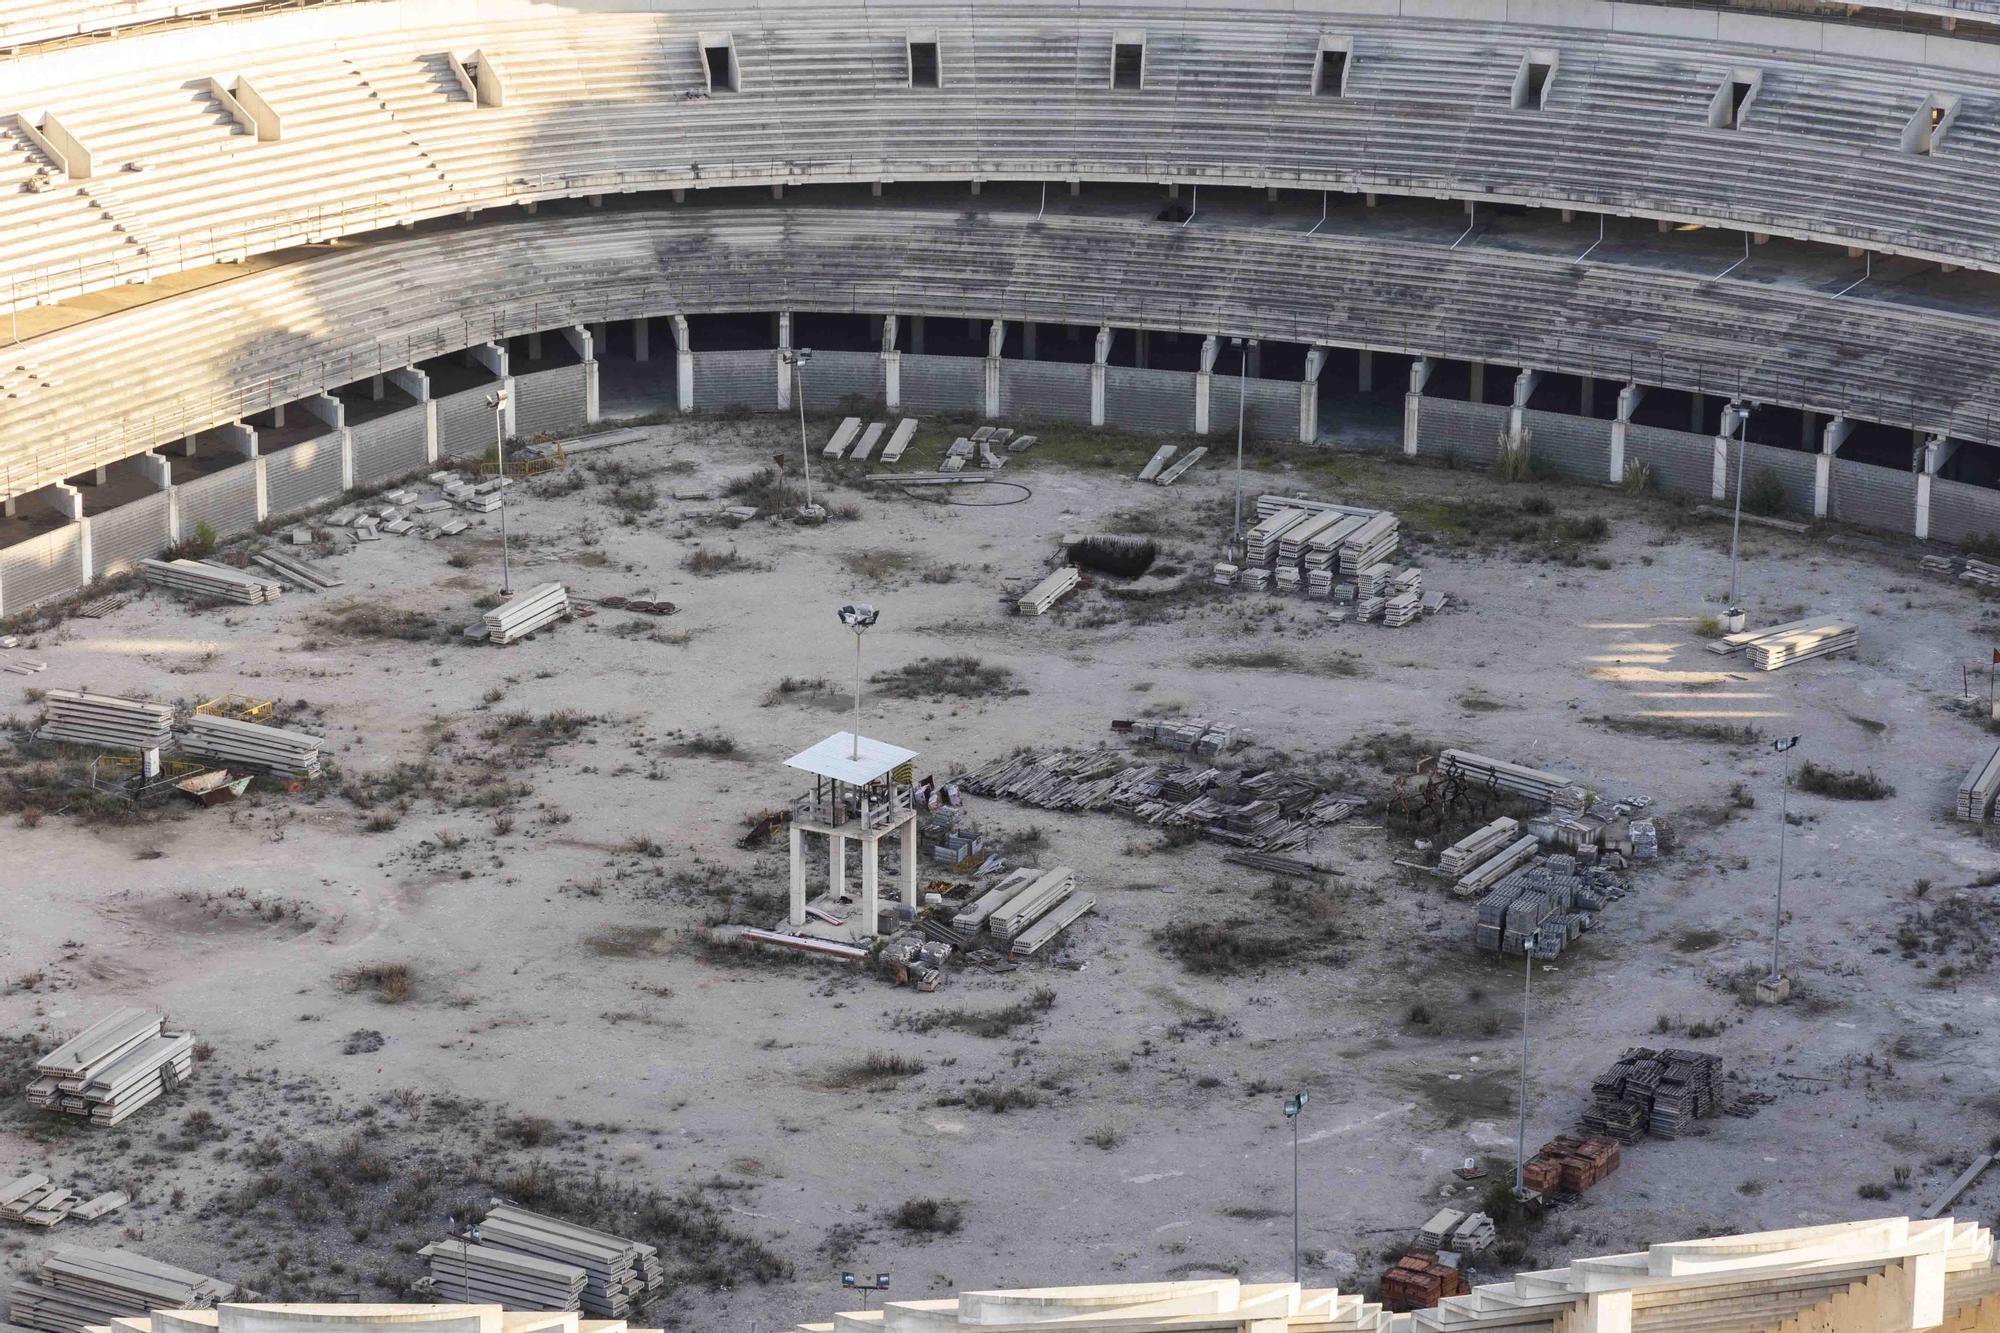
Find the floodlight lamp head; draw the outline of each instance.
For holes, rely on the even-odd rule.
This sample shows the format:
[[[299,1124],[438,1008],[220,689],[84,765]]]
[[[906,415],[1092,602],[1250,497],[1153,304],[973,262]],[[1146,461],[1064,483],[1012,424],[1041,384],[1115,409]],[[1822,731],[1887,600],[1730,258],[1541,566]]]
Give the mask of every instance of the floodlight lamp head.
[[[1295,1118],[1305,1107],[1309,1095],[1302,1091],[1287,1098],[1284,1104],[1284,1114],[1287,1119]]]
[[[888,1289],[890,1285],[890,1275],[887,1273],[877,1273],[875,1276],[875,1285],[877,1289],[882,1290]]]
[[[841,1275],[841,1283],[844,1288],[854,1288],[857,1284],[856,1275],[852,1272],[843,1272]]]
[[[844,605],[838,612],[840,621],[858,635],[879,621],[879,610],[872,605],[863,603]]]

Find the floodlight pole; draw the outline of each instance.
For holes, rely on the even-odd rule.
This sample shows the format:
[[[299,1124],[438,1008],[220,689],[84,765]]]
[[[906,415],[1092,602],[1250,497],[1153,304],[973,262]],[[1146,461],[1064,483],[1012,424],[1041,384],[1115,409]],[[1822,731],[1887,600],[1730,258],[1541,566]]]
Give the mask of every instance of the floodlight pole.
[[[862,629],[857,626],[854,630],[856,653],[855,680],[855,716],[852,737],[851,759],[858,761],[858,746],[860,737],[862,680]]]
[[[805,509],[810,511],[812,504],[810,474],[810,456],[803,396],[802,363],[810,357],[811,349],[788,349],[784,356],[792,368],[795,398],[798,402],[805,501]]]
[[[1293,1195],[1293,1236],[1294,1282],[1302,1284],[1299,1139],[1299,1123],[1302,1112],[1309,1100],[1309,1092],[1302,1089],[1287,1098],[1283,1107],[1285,1118],[1290,1121],[1293,1133],[1292,1173]]]
[[[1524,993],[1521,1038],[1521,1055],[1518,1102],[1516,1185],[1517,1192],[1525,1189],[1525,1150],[1528,1086],[1529,1024],[1532,989],[1533,952],[1530,944],[1524,948]]]
[[[1785,839],[1788,822],[1789,757],[1799,738],[1794,735],[1773,742],[1773,746],[1783,757],[1784,765],[1781,795],[1777,874],[1774,916],[1773,951],[1769,981],[1774,985],[1780,980],[1780,948],[1783,914],[1783,891],[1785,867]]]
[[[1245,392],[1247,384],[1247,358],[1255,344],[1253,339],[1236,339],[1240,347],[1239,369],[1238,422],[1236,460],[1234,529],[1232,538],[1233,554],[1240,554],[1243,542],[1243,463],[1245,428]]]
[[[1747,424],[1750,407],[1746,404],[1734,409],[1738,417],[1738,441],[1735,495],[1732,525],[1730,580],[1727,606],[1732,615],[1738,604],[1738,548],[1742,507],[1744,476],[1747,448]]]
[[[511,596],[511,577],[507,517],[508,502],[507,495],[504,444],[504,415],[508,402],[506,389],[502,387],[487,399],[494,410],[496,445],[496,457],[498,466],[500,531],[502,548],[503,578],[501,592],[503,596]]]

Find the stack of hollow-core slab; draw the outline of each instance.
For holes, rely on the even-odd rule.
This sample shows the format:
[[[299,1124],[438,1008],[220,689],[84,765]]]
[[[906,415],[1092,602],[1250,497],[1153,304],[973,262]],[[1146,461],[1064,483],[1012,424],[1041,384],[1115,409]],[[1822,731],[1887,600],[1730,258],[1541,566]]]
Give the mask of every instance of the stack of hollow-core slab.
[[[1488,859],[1511,843],[1517,836],[1518,822],[1510,817],[1502,816],[1462,838],[1440,854],[1438,869],[1445,874],[1457,876]]]
[[[1049,575],[1018,600],[1017,607],[1020,614],[1041,615],[1051,609],[1059,600],[1077,587],[1081,576],[1074,565],[1065,565]]]
[[[1833,618],[1826,618],[1819,622],[1792,629],[1772,632],[1749,643],[1746,648],[1749,664],[1758,670],[1773,671],[1804,660],[1853,651],[1858,643],[1858,630],[1853,624]]]
[[[621,1320],[646,1293],[664,1284],[664,1273],[655,1250],[647,1246],[510,1205],[498,1205],[479,1224],[480,1243],[484,1248],[506,1250],[582,1269],[587,1278],[580,1297],[583,1312]],[[451,1265],[448,1252],[432,1263],[434,1268]]]
[[[1457,776],[1469,784],[1512,793],[1542,803],[1553,803],[1573,782],[1561,775],[1491,758],[1462,750],[1446,749],[1439,754],[1438,770],[1448,776]]]
[[[140,562],[142,574],[146,582],[191,596],[253,604],[274,601],[284,590],[285,585],[277,580],[264,578],[215,562],[181,559],[169,561],[145,559]]]
[[[511,644],[569,615],[569,605],[565,586],[559,583],[546,583],[522,592],[483,614],[487,642],[497,645]]]
[[[130,1202],[130,1196],[122,1191],[108,1191],[86,1198],[73,1189],[59,1185],[46,1176],[32,1173],[0,1183],[0,1219],[51,1228],[72,1216],[88,1221],[109,1214]]]
[[[998,944],[1009,945],[1030,926],[1057,908],[1075,890],[1075,871],[1068,867],[1056,867],[1043,873],[1000,905],[987,919],[987,930]]]
[[[146,1315],[155,1310],[207,1309],[240,1295],[235,1284],[162,1263],[125,1251],[59,1247],[43,1257],[39,1267],[18,1275],[10,1290],[10,1318],[13,1323],[50,1333],[82,1333],[87,1328],[109,1324],[114,1319]]]
[[[161,749],[171,740],[173,708],[167,705],[66,690],[51,690],[42,698],[50,720],[38,732],[39,739],[121,751],[138,752]]]
[[[484,1244],[447,1239],[428,1244],[418,1254],[428,1262],[431,1281],[437,1296],[449,1301],[477,1304],[496,1304],[507,1308],[542,1311],[578,1311],[588,1279],[582,1267]]]
[[[1983,760],[1973,766],[1959,787],[1956,812],[1957,819],[1975,822],[1986,822],[1992,819],[1997,794],[2000,794],[2000,746],[1996,746]]]
[[[319,754],[324,740],[314,735],[207,714],[196,714],[180,744],[181,753],[230,765],[259,768],[288,778],[317,778],[320,774]]]
[[[123,1008],[36,1061],[37,1076],[27,1087],[28,1101],[36,1106],[86,1118],[97,1124],[116,1125],[183,1081],[192,1073],[194,1038],[190,1033],[165,1031],[162,1015],[142,1009]]]

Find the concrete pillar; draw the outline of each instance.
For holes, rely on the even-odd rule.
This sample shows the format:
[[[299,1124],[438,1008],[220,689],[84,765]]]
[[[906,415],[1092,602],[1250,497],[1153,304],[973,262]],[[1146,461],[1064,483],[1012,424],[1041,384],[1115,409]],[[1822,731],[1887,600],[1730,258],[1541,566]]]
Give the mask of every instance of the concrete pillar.
[[[884,396],[886,411],[894,412],[901,410],[900,363],[901,353],[898,346],[902,325],[898,316],[891,314],[884,317],[881,330]]]
[[[677,314],[671,316],[676,342],[676,374],[677,408],[683,413],[691,413],[694,409],[694,366],[686,316]]]
[[[921,355],[925,353],[925,318],[920,315],[913,315],[910,320],[910,350],[912,354]]]
[[[1358,354],[1358,366],[1357,387],[1360,394],[1372,393],[1374,381],[1374,366],[1372,350],[1361,349]]]
[[[1319,345],[1308,348],[1300,390],[1298,436],[1300,444],[1315,444],[1318,434],[1318,382],[1328,356],[1328,349]]]
[[[1102,427],[1105,423],[1105,399],[1106,365],[1112,341],[1112,329],[1107,325],[1100,328],[1095,339],[1094,359],[1090,373],[1090,424],[1094,427]]]
[[[542,335],[540,331],[534,331],[527,334],[527,354],[529,360],[538,362],[543,359]]]
[[[1409,457],[1417,457],[1422,394],[1434,367],[1429,358],[1420,356],[1414,359],[1410,367],[1409,385],[1405,395],[1404,430],[1403,453]]]
[[[637,363],[644,364],[650,362],[650,324],[648,319],[641,317],[630,321],[634,358]]]
[[[1150,336],[1150,331],[1142,328],[1135,331],[1135,367],[1142,369],[1149,368]]]
[[[1702,432],[1705,415],[1705,401],[1706,395],[1698,392],[1690,395],[1690,420],[1688,428],[1690,432],[1698,433]]]
[[[428,397],[421,404],[425,419],[425,431],[426,463],[435,464],[439,458],[439,405],[437,401]]]
[[[845,900],[847,892],[845,837],[838,833],[828,833],[829,895],[836,900]]]
[[[1937,472],[1948,458],[1951,450],[1951,443],[1944,435],[1934,435],[1926,441],[1919,456],[1920,466],[1917,478],[1915,502],[1914,534],[1920,541],[1929,539],[1930,515],[1933,482]]]
[[[1629,383],[1619,390],[1616,405],[1616,416],[1612,428],[1608,481],[1614,484],[1623,483],[1626,473],[1626,455],[1627,433],[1632,417],[1647,391],[1636,383]]]
[[[900,872],[902,883],[902,902],[913,911],[918,907],[918,833],[917,820],[913,817],[904,823],[901,831]]]
[[[268,478],[268,458],[258,457],[252,461],[251,465],[254,469],[255,493],[255,520],[260,523],[270,516]]]
[[[386,397],[385,376],[379,373],[371,377],[370,386],[371,400],[380,402]]]
[[[1023,359],[1033,361],[1036,357],[1036,332],[1037,326],[1034,321],[1026,321],[1023,327]]]
[[[1595,391],[1595,379],[1589,376],[1582,376],[1580,380],[1580,391],[1579,412],[1580,416],[1589,417],[1593,415]]]
[[[1539,382],[1541,372],[1523,367],[1518,373],[1514,382],[1507,424],[1507,430],[1511,438],[1518,443],[1525,431],[1525,413],[1527,404]]]
[[[997,419],[1001,413],[1001,371],[1005,329],[1004,321],[996,319],[990,322],[987,341],[987,355],[984,366],[984,415],[988,420]]]
[[[72,521],[81,521],[85,516],[85,507],[83,498],[78,488],[67,483],[57,482],[49,486],[49,499],[52,507]]]
[[[217,432],[224,447],[246,459],[256,459],[259,455],[259,444],[257,430],[245,422],[234,422],[218,427]]]
[[[428,373],[414,367],[405,367],[389,370],[386,377],[389,383],[402,390],[418,402],[430,401],[431,395]]]
[[[559,334],[581,361],[588,361],[594,359],[596,346],[600,345],[600,337],[589,328],[582,326],[571,326],[558,330]]]
[[[157,489],[168,490],[172,488],[171,462],[165,456],[152,452],[136,456],[135,461],[141,476]]]
[[[1469,373],[1469,397],[1471,402],[1478,403],[1484,402],[1485,376],[1486,367],[1484,362],[1470,362]]]
[[[608,347],[608,329],[606,321],[596,321],[586,325],[592,339],[593,349],[603,349]],[[596,356],[597,351],[593,350],[592,357]]]
[[[1803,450],[1809,450],[1814,447],[1816,414],[1808,410],[1801,410],[1800,415],[1800,429],[1799,447]]]
[[[775,315],[775,343],[780,354],[776,359],[776,400],[779,410],[790,410],[793,406],[793,369],[786,361],[782,353],[793,349],[793,314],[786,310]]]
[[[499,344],[490,342],[467,348],[469,363],[482,366],[497,379],[506,379],[509,375],[509,358],[506,348]]]
[[[1200,352],[1200,368],[1196,377],[1194,432],[1199,435],[1207,435],[1211,428],[1212,387],[1214,366],[1219,354],[1219,337],[1211,335],[1204,339]]]
[[[1820,452],[1815,460],[1814,518],[1825,518],[1829,512],[1832,464],[1839,448],[1851,433],[1852,425],[1843,415],[1837,414],[1830,418],[1822,431]]]
[[[788,921],[794,928],[805,925],[806,881],[804,858],[804,831],[795,823],[789,827],[789,886]]]
[[[1940,1253],[1914,1255],[1907,1261],[1911,1278],[1911,1305],[1906,1326],[1914,1330],[1937,1328],[1944,1323],[1945,1279],[1946,1257]],[[1897,1326],[1903,1326],[1903,1321],[1897,1320]]]
[[[286,405],[281,402],[272,406],[273,429],[281,428],[285,425]]]
[[[302,400],[301,405],[304,410],[331,430],[340,430],[345,428],[344,404],[338,399],[328,394],[319,394]]]
[[[879,890],[879,839],[872,837],[859,838],[861,846],[861,914],[864,931],[870,935],[878,934],[880,913]]]

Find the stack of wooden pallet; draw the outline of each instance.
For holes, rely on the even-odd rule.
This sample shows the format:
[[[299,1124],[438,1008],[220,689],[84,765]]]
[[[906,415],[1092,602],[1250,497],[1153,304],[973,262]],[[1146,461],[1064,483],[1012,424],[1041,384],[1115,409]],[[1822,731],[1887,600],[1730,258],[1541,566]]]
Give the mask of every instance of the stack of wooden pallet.
[[[510,1205],[498,1205],[479,1224],[480,1245],[580,1268],[587,1277],[580,1296],[582,1311],[605,1318],[624,1319],[646,1295],[664,1285],[664,1270],[655,1248]],[[440,1261],[449,1266],[449,1254]]]
[[[186,595],[249,604],[272,602],[284,591],[285,585],[279,581],[258,576],[217,562],[180,559],[169,561],[145,559],[140,562],[145,581]]]
[[[1065,565],[1049,575],[1018,600],[1017,609],[1021,615],[1044,615],[1063,597],[1076,588],[1080,581],[1080,573],[1074,565]]]
[[[122,1191],[106,1191],[86,1199],[73,1189],[57,1185],[46,1176],[32,1173],[0,1184],[0,1218],[30,1225],[52,1227],[73,1216],[89,1221],[110,1213],[130,1202],[130,1196]]]
[[[508,645],[566,617],[570,609],[565,586],[559,583],[547,583],[521,592],[502,604],[484,613],[482,620],[486,641],[498,645]]]
[[[322,737],[215,715],[196,714],[180,744],[181,753],[233,766],[257,768],[288,778],[316,779],[320,774],[320,751],[324,743]]]
[[[192,1072],[194,1038],[191,1033],[166,1031],[161,1014],[137,1008],[123,1008],[36,1061],[37,1078],[27,1086],[28,1101],[35,1106],[88,1118],[95,1124],[116,1125],[186,1079]]]
[[[162,749],[172,737],[173,709],[168,705],[65,690],[51,690],[42,698],[50,720],[39,730],[38,739],[123,751],[136,752]]]
[[[583,1268],[489,1245],[448,1238],[425,1246],[418,1254],[428,1262],[430,1280],[435,1294],[449,1302],[499,1305],[507,1309],[554,1312],[579,1310],[588,1278]]]
[[[1747,644],[1747,653],[1750,666],[1763,671],[1776,670],[1800,661],[1854,651],[1858,644],[1858,629],[1852,623],[1825,617],[1820,622],[1787,631],[1774,631]]]
[[[48,1333],[76,1333],[126,1317],[143,1317],[155,1310],[209,1309],[243,1295],[233,1283],[158,1262],[130,1252],[61,1247],[44,1256],[38,1268],[18,1275],[10,1291],[10,1318],[13,1323]]]
[[[1956,815],[1957,819],[1975,822],[1986,822],[1992,820],[1996,796],[2000,794],[2000,746],[1996,746],[1983,760],[1972,767],[1958,789]]]
[[[1669,1139],[1677,1136],[1688,1120],[1713,1115],[1721,1108],[1721,1077],[1719,1056],[1685,1049],[1656,1050],[1640,1047],[1629,1049],[1607,1073],[1592,1082],[1593,1103],[1581,1118],[1585,1127],[1601,1131],[1629,1144],[1648,1132]]]

